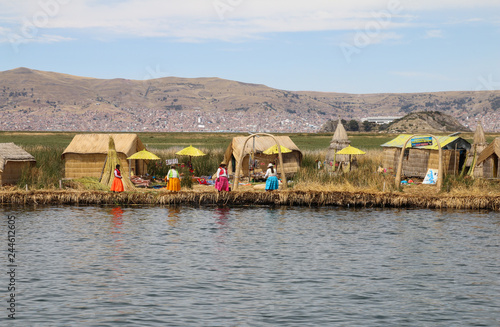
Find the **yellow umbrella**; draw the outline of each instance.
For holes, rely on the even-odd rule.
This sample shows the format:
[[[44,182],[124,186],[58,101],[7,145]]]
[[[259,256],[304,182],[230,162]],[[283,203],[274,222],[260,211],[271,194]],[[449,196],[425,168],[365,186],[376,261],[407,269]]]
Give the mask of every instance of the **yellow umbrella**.
[[[337,154],[354,155],[362,154],[365,154],[365,152],[361,150],[356,148],[349,145],[349,146],[340,150],[335,153]]]
[[[263,153],[268,155],[275,154],[279,154],[277,145],[275,145],[271,147],[264,151],[263,152]],[[289,153],[293,151],[281,145],[280,146],[281,153]]]
[[[175,153],[178,155],[185,155],[189,156],[189,163],[190,163],[193,156],[203,156],[207,155],[200,150],[190,145],[190,146],[183,149]],[[191,170],[191,165],[190,168]]]
[[[139,151],[127,158],[127,159],[146,160],[158,160],[162,159],[160,158],[154,154],[144,149],[140,151]]]
[[[365,152],[357,148],[353,147],[349,145],[349,146],[338,151],[335,153],[338,154],[349,155],[349,165],[348,169],[350,172],[351,168],[351,155],[356,155],[365,154]],[[339,166],[339,171],[340,169],[340,164]]]
[[[135,160],[160,160],[161,158],[150,152],[145,149],[135,153],[126,159]],[[147,162],[143,162],[142,164],[143,168],[146,163]],[[129,173],[132,168],[130,166],[129,168]]]
[[[183,149],[175,153],[178,155],[186,155],[191,157],[194,156],[202,156],[207,155],[200,150],[190,145],[190,146]]]

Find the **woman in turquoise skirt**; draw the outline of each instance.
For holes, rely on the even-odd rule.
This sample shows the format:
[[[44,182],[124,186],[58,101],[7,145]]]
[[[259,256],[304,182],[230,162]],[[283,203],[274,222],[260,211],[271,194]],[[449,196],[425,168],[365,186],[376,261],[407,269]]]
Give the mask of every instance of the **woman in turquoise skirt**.
[[[276,170],[274,168],[272,163],[270,163],[269,162],[268,169],[265,175],[266,181],[266,185],[265,190],[267,191],[271,191],[275,190],[279,188],[279,183]]]

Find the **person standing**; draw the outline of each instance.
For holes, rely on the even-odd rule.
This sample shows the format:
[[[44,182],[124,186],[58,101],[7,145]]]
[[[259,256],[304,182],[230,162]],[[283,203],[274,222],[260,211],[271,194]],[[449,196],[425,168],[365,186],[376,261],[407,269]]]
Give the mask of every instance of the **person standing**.
[[[229,176],[227,171],[226,164],[222,161],[217,171],[217,177],[215,185],[215,187],[219,192],[222,191],[229,191]]]
[[[180,191],[181,187],[180,182],[180,176],[175,165],[172,165],[165,178],[165,180],[167,183],[167,190],[172,191],[176,191],[174,192]]]
[[[124,190],[123,181],[122,183],[122,178],[120,170],[120,166],[121,165],[117,164],[114,171],[114,178],[111,187],[111,191],[114,192],[123,192]]]
[[[266,181],[265,191],[271,191],[275,190],[279,188],[279,182],[277,176],[277,172],[274,168],[273,164],[269,162],[268,167],[268,168],[264,177],[264,178],[268,179]]]

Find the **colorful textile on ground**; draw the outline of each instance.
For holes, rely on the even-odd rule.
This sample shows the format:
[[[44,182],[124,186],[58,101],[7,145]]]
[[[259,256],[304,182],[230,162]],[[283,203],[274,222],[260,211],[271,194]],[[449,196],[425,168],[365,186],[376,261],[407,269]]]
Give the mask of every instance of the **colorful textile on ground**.
[[[167,186],[167,190],[172,191],[180,191],[181,187],[180,183],[180,179],[178,178],[169,178]]]
[[[269,176],[266,181],[266,185],[265,189],[268,190],[275,190],[279,188],[279,182],[277,176]]]
[[[124,187],[121,178],[115,177],[114,178],[113,182],[111,186],[111,191],[116,192],[122,192],[124,191]]]
[[[229,191],[229,182],[227,177],[223,176],[222,176],[218,178],[215,184],[215,188],[219,191]]]

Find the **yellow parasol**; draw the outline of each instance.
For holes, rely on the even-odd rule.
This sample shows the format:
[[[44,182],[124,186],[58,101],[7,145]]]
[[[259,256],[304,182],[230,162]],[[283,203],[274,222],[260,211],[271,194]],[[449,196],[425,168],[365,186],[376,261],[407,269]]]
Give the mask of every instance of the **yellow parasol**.
[[[183,149],[175,153],[178,155],[186,155],[191,157],[194,156],[202,156],[207,155],[200,150],[190,145],[190,146]]]
[[[200,150],[190,145],[190,146],[183,149],[177,152],[176,151],[176,155],[185,155],[189,156],[189,160],[191,163],[191,157],[195,156],[203,156],[207,155]]]
[[[273,146],[262,152],[265,154],[268,155],[275,154],[279,154],[277,145],[273,145]],[[293,151],[281,145],[280,146],[281,153],[289,153]]]
[[[349,164],[348,171],[352,170],[351,169],[351,156],[354,155],[360,155],[365,154],[365,152],[357,148],[353,147],[349,145],[349,146],[338,151],[335,153],[338,154],[349,155]],[[339,166],[339,171],[340,169],[340,164]]]
[[[365,154],[365,152],[357,148],[353,147],[349,145],[349,146],[338,151],[335,153],[337,154],[352,155]]]
[[[145,160],[160,160],[161,158],[150,152],[145,149],[135,153],[126,159]]]

